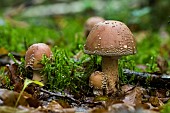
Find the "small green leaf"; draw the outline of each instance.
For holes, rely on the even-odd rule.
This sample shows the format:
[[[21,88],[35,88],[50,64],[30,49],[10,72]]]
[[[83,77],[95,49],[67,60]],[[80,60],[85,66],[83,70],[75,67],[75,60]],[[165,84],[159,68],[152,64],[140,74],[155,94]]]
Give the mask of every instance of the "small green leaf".
[[[38,81],[34,81],[26,78],[24,82],[24,86],[21,92],[20,93],[20,94],[15,104],[15,108],[17,106],[22,94],[23,94],[23,93],[25,89],[29,84],[34,83],[40,86],[44,86],[44,84]]]
[[[37,81],[34,81],[32,82],[40,86],[44,86],[45,85],[41,82]]]

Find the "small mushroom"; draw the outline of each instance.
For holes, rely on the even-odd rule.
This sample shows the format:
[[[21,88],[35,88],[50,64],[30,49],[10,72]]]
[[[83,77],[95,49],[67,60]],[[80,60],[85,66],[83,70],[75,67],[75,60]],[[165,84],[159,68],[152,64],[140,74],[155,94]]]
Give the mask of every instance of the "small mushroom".
[[[136,46],[135,41],[133,35],[128,27],[123,23],[119,21],[109,20],[108,21],[100,22],[94,26],[90,32],[90,33],[87,38],[86,43],[84,46],[84,52],[88,54],[97,55],[103,56],[102,57],[102,70],[107,77],[108,79],[108,93],[112,93],[117,91],[116,84],[117,86],[118,78],[118,59],[122,56],[126,55],[135,54],[136,52]]]
[[[106,86],[107,82],[107,79],[103,72],[97,71],[96,71],[92,73],[89,78],[89,84],[91,88],[92,86],[93,90],[93,94],[96,95],[104,95],[105,92],[103,91],[107,89],[107,84]]]
[[[100,22],[104,21],[104,18],[96,16],[92,17],[91,17],[86,20],[85,25],[85,32],[84,30],[85,37],[87,37],[89,33],[95,24],[99,23]]]
[[[25,57],[25,64],[26,62],[25,67],[26,69],[31,68],[33,72],[33,77],[32,79],[34,80],[41,81],[45,83],[46,79],[45,81],[45,78],[42,78],[40,73],[41,69],[42,71],[43,65],[41,62],[41,61],[43,57],[44,54],[47,58],[51,58],[52,57],[52,53],[51,50],[48,45],[47,45],[43,43],[36,43],[38,44],[34,44],[30,46],[26,52]]]

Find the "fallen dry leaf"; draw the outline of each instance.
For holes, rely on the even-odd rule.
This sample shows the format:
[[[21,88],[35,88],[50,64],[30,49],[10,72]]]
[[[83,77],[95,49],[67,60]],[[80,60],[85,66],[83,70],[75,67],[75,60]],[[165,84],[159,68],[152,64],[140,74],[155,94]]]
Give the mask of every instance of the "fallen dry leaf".
[[[12,107],[8,106],[0,106],[0,113],[43,113],[45,112],[41,112],[36,109],[27,108],[19,106],[19,108]]]
[[[23,96],[26,100],[30,107],[38,108],[41,104],[42,106],[42,104],[38,99],[33,97],[32,95],[27,93],[26,91],[25,93],[24,91]]]
[[[0,97],[3,102],[3,105],[14,107],[17,100],[19,96],[19,93],[14,91],[12,91],[5,89],[0,89]],[[27,106],[28,106],[28,104],[26,100],[22,95],[18,103],[18,105]]]
[[[114,104],[108,107],[108,112],[111,113],[123,113],[126,112],[124,113],[128,112],[132,112],[133,113],[135,110],[134,106],[130,105],[126,103],[117,103],[115,104]]]
[[[54,101],[52,101],[44,108],[47,110],[53,112],[60,112],[58,111],[64,108],[57,102],[53,100]]]
[[[154,97],[152,95],[149,99],[149,101],[154,107],[158,107],[164,105],[164,104],[158,97]]]
[[[125,96],[125,98],[123,100],[124,103],[129,103],[127,104],[134,105],[141,104],[142,103],[142,99],[143,89],[139,87],[136,87],[131,90],[129,90]]]
[[[16,64],[10,64],[12,65],[7,65],[7,69],[6,72],[7,70],[7,75],[10,80],[11,85],[15,86],[14,87],[14,91],[20,92],[22,90],[23,86],[23,81],[20,75],[19,76],[18,67]]]

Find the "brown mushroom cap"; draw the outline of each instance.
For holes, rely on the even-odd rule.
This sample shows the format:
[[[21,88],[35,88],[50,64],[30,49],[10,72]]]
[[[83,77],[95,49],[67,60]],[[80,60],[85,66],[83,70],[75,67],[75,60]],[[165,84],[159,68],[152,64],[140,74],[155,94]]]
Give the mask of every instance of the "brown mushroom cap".
[[[84,52],[88,54],[93,54],[105,56],[117,56],[128,55],[136,53],[136,47],[135,41],[133,35],[128,27],[123,23],[119,21],[109,20],[106,21],[97,23],[92,29],[90,33],[87,38],[86,43],[84,47]]]
[[[106,84],[107,79],[103,72],[98,71],[94,71],[96,72],[93,72],[89,78],[89,80],[90,86],[95,88],[96,89],[105,89],[103,88],[107,85]]]
[[[90,30],[94,27],[94,25],[100,22],[104,21],[105,20],[101,17],[95,16],[96,17],[92,17],[88,18],[86,22],[85,23],[85,29]]]
[[[44,66],[40,63],[43,57],[43,55],[46,55],[49,59],[52,55],[52,54],[51,50],[48,45],[47,45],[43,43],[36,43],[38,44],[34,44],[30,46],[26,52],[25,57],[26,66],[25,66],[26,68],[30,66],[33,70],[38,70],[42,68]]]
[[[93,90],[93,94],[98,95],[102,95],[106,94],[108,89],[107,88],[107,77],[104,73],[99,71],[94,71],[96,72],[93,72],[89,78],[89,84],[91,88],[92,86]]]

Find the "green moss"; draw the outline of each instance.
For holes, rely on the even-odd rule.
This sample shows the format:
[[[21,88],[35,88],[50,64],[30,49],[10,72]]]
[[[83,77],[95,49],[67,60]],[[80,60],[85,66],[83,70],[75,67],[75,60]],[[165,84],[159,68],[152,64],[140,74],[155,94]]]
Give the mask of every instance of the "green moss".
[[[43,76],[47,76],[47,81],[48,79],[47,85],[51,90],[60,91],[68,90],[72,92],[87,92],[88,89],[89,91],[88,82],[88,77],[94,69],[94,66],[93,57],[91,58],[87,55],[83,55],[78,61],[71,57],[69,55],[73,54],[63,49],[56,47],[54,47],[53,54],[53,60],[51,60],[45,57],[44,58],[42,61],[42,62],[45,66],[42,72],[45,75]],[[88,61],[88,65],[86,68],[86,64]]]

